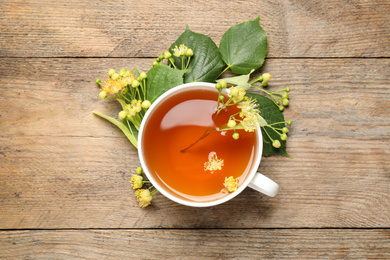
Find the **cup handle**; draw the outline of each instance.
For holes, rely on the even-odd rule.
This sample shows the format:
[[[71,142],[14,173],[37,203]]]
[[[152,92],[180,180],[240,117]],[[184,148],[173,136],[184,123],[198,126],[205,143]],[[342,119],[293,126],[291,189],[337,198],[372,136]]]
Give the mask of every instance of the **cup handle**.
[[[279,190],[279,185],[264,175],[258,172],[257,172],[251,182],[250,182],[248,186],[253,189],[264,194],[269,196],[272,197],[276,196]]]

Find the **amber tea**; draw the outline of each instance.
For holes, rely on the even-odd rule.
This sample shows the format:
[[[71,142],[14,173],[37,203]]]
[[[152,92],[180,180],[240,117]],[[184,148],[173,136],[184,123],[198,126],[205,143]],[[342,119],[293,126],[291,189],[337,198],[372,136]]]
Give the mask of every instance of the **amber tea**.
[[[252,166],[255,156],[257,141],[255,132],[246,132],[242,130],[235,130],[240,134],[240,138],[236,140],[232,138],[233,131],[218,131],[217,127],[227,123],[230,115],[235,114],[240,110],[234,105],[225,109],[213,121],[217,107],[218,92],[216,90],[195,89],[179,92],[169,97],[153,111],[145,128],[142,142],[145,162],[150,173],[154,175],[156,180],[170,192],[187,200],[199,202],[215,200],[227,195],[223,184],[226,178],[232,176],[239,179],[239,184],[243,183]],[[215,155],[224,161],[220,170],[209,171],[205,169],[205,163]],[[208,129],[209,134],[186,151],[182,151],[198,140]]]

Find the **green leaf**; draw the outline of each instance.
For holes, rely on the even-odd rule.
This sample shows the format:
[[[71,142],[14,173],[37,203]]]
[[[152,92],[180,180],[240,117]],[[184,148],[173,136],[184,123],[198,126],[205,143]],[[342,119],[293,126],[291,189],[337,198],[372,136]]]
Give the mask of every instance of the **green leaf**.
[[[261,127],[264,142],[263,145],[263,155],[265,156],[280,155],[292,158],[286,151],[286,141],[282,141],[279,135],[273,131],[270,127]],[[271,124],[279,122],[285,122],[284,117],[282,113],[279,109],[277,105],[270,99],[258,94],[252,93],[245,94],[250,98],[256,99],[259,105],[259,109],[261,112],[261,116],[265,119],[268,124]],[[275,140],[278,139],[281,144],[281,148],[275,148],[272,146],[272,142],[267,135],[265,131]],[[271,125],[276,128],[282,128],[286,125],[283,123]]]
[[[222,36],[219,48],[224,62],[229,66],[233,73],[238,74],[248,74],[252,69],[256,70],[263,64],[267,51],[267,37],[265,32],[259,24],[259,16],[255,20],[246,22],[233,26]]]
[[[225,66],[220,53],[216,45],[209,36],[193,32],[187,26],[186,30],[182,33],[178,39],[170,46],[170,52],[173,53],[172,49],[183,44],[187,47],[193,50],[194,54],[191,58],[188,69],[191,70],[185,74],[184,79],[184,83],[193,82],[214,82],[218,77],[222,71]],[[175,62],[176,68],[181,68],[182,64],[181,57],[172,56]]]
[[[221,82],[219,81],[224,80],[228,83],[231,84],[235,84],[237,88],[243,88],[244,90],[248,90],[251,86],[252,85],[248,83],[250,78],[250,74],[255,71],[254,70],[253,68],[250,73],[246,75],[242,75],[233,77],[220,79],[215,82]]]
[[[94,114],[98,116],[103,118],[112,123],[122,130],[122,131],[131,143],[137,148],[138,148],[138,145],[137,136],[135,136],[133,132],[133,135],[126,126],[122,123],[111,117],[105,115],[97,111],[93,111]],[[138,132],[137,133],[138,135]]]
[[[179,70],[173,69],[167,66],[158,65],[147,71],[146,90],[147,99],[152,103],[161,95],[168,90],[176,86],[183,84],[183,76],[186,71],[184,70]]]

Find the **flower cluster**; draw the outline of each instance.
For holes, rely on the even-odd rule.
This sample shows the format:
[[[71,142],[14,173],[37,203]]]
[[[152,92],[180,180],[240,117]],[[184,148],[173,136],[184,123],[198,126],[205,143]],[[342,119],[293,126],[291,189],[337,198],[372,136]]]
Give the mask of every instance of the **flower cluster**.
[[[188,68],[189,64],[190,64],[191,58],[194,54],[192,49],[189,48],[183,44],[179,45],[181,46],[176,46],[172,49],[173,53],[173,56],[180,58],[181,67],[179,66],[178,68],[175,64],[175,61],[170,51],[166,51],[161,55],[159,55],[153,63],[153,67],[159,65],[159,64],[163,64],[164,60],[167,60],[167,65],[173,68],[178,69],[184,70]]]
[[[264,73],[263,75],[251,82],[251,84],[252,84],[257,81],[261,81],[261,84],[257,86],[252,86],[260,90],[269,95],[272,101],[278,106],[280,111],[283,111],[285,107],[289,105],[289,96],[288,92],[290,92],[290,87],[285,87],[287,88],[275,91],[272,91],[266,90],[263,88],[258,88],[260,87],[264,87],[268,86],[268,82],[271,78],[271,75],[268,73]]]
[[[268,124],[260,114],[261,112],[256,101],[251,99],[246,96],[246,90],[238,86],[234,86],[230,87],[228,95],[229,99],[225,102],[222,94],[222,90],[228,87],[226,80],[220,80],[215,86],[219,93],[216,116],[225,108],[228,106],[237,105],[237,108],[241,110],[236,114],[230,116],[226,125],[219,127],[219,131],[226,130],[235,130],[232,136],[235,140],[239,138],[239,133],[236,132],[237,129],[243,129],[247,132],[254,132],[260,125],[272,142],[273,147],[280,148],[282,143],[277,139],[273,139],[269,134],[265,128],[269,128],[279,135],[280,139],[283,141],[287,140],[288,127],[279,128],[274,125],[280,126],[280,124],[284,124],[291,125],[291,121],[279,122],[272,124]],[[257,81],[262,81],[262,86],[266,86],[271,77],[269,73],[264,73],[263,75],[253,81],[249,82],[250,85]],[[286,93],[281,94],[283,105],[288,105],[288,94]],[[281,91],[291,91],[287,88]],[[280,93],[280,91],[272,92],[273,93]],[[277,105],[280,107],[284,107]]]
[[[174,49],[173,48],[174,53],[173,55],[177,57],[189,56],[193,56],[193,52],[192,49],[190,49],[183,44],[181,44],[179,48],[176,45]]]
[[[239,134],[235,131],[238,129],[243,129],[247,132],[254,132],[259,126],[260,114],[260,110],[258,109],[258,105],[255,100],[251,100],[250,98],[246,97],[246,91],[242,88],[235,87],[231,87],[228,96],[229,98],[224,104],[223,99],[222,90],[227,87],[227,83],[223,80],[222,80],[216,84],[216,88],[219,92],[219,93],[216,116],[226,107],[235,105],[241,110],[237,114],[231,115],[225,127],[220,127],[219,130],[234,130],[233,137],[235,139],[239,139]]]
[[[135,195],[140,207],[142,208],[146,207],[151,204],[152,199],[154,198],[151,196],[158,192],[157,189],[156,189],[152,191],[149,190],[153,188],[153,186],[152,186],[147,189],[142,189],[145,183],[151,183],[148,181],[144,181],[142,176],[141,175],[143,171],[141,167],[137,167],[136,172],[138,174],[133,174],[131,178],[130,183],[132,187],[135,191]]]
[[[150,107],[151,103],[147,100],[146,85],[147,75],[145,72],[137,73],[139,75],[135,78],[133,71],[122,68],[118,73],[113,69],[108,70],[108,78],[104,80],[97,79],[96,83],[101,87],[101,91],[98,96],[103,99],[108,98],[115,98],[122,105],[122,111],[118,112],[118,117],[122,122],[123,126],[122,129],[131,142],[137,147],[136,136],[133,132],[134,127],[138,130],[146,110]],[[96,112],[97,115],[108,118],[108,117]]]
[[[281,144],[279,140],[275,139],[272,138],[268,132],[267,129],[268,128],[277,133],[282,141],[286,141],[288,138],[287,134],[289,131],[290,130],[286,127],[277,127],[274,125],[279,125],[284,124],[291,125],[292,123],[292,121],[288,120],[289,121],[280,122],[272,124],[267,124],[267,125],[263,127],[263,129],[266,134],[272,142],[273,147],[278,148],[282,147],[281,146]]]

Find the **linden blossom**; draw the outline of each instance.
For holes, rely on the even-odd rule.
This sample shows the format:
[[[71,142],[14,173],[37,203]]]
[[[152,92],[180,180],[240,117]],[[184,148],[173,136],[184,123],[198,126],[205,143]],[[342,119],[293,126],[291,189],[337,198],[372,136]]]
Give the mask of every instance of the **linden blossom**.
[[[138,202],[139,202],[139,206],[142,208],[144,208],[150,205],[151,204],[151,200],[153,199],[152,195],[154,195],[148,190],[150,189],[139,189],[135,191],[135,195]]]
[[[209,160],[210,161],[205,162],[204,165],[204,170],[207,171],[207,170],[212,171],[221,170],[223,165],[224,165],[224,161],[223,159],[219,159],[216,154],[213,154]]]
[[[224,185],[226,189],[226,190],[223,191],[224,193],[229,192],[235,192],[237,190],[238,186],[238,184],[239,180],[234,178],[235,177],[231,176],[230,177],[225,179],[224,184]]]

